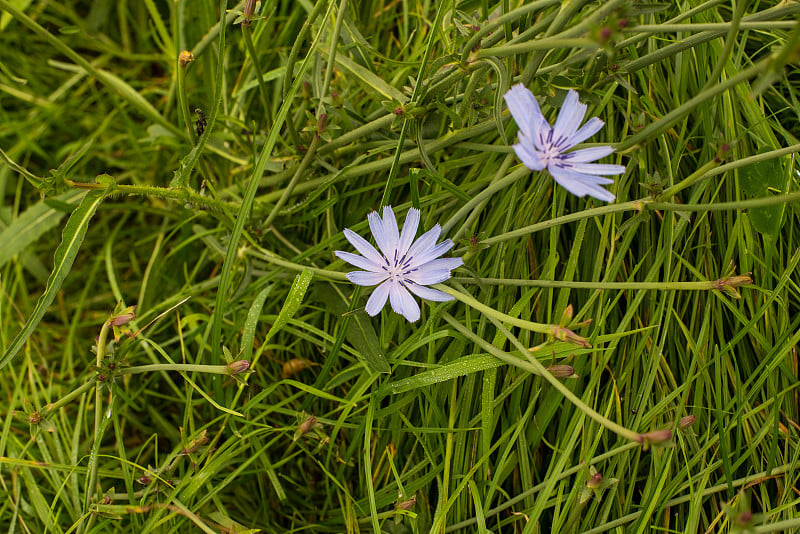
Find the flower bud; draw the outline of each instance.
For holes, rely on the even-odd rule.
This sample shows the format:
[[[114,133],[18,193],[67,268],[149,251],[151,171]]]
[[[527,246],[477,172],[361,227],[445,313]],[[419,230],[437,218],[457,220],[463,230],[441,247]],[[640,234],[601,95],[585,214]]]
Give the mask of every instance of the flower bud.
[[[586,484],[589,489],[595,489],[599,488],[603,480],[603,474],[598,472],[593,474],[592,474]]]
[[[323,113],[322,112],[317,119],[317,132],[318,134],[322,134],[325,130],[327,126],[328,122],[328,118],[327,114]]]
[[[124,325],[128,323],[135,318],[135,306],[130,306],[118,314],[114,316],[112,316],[109,322],[111,326],[115,326],[115,327]]]
[[[250,362],[246,360],[238,360],[228,364],[226,369],[228,374],[232,375],[236,375],[246,371],[250,369]]]
[[[317,422],[316,416],[310,415],[298,426],[297,434],[301,435],[305,434],[312,429]]]
[[[578,345],[584,348],[591,348],[591,344],[584,338],[576,334],[568,328],[560,326],[554,326],[552,329],[552,334],[556,339]]]

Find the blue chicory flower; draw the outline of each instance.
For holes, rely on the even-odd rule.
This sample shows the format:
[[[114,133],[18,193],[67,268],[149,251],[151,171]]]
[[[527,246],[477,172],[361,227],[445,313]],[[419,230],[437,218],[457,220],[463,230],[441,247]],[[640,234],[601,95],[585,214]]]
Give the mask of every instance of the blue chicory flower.
[[[368,215],[369,226],[381,253],[359,235],[348,229],[343,230],[345,237],[361,255],[335,250],[336,257],[364,270],[346,273],[346,277],[355,284],[365,286],[378,285],[366,303],[366,312],[371,316],[377,315],[384,306],[388,298],[394,311],[413,323],[420,318],[420,308],[410,292],[424,299],[440,302],[454,300],[449,294],[425,286],[442,282],[451,277],[451,270],[463,265],[462,258],[445,258],[437,259],[453,247],[454,243],[449,238],[436,245],[442,229],[438,224],[414,241],[420,219],[420,210],[412,208],[408,211],[401,233],[391,206],[383,208],[383,218],[375,210]]]
[[[599,131],[605,123],[594,116],[578,129],[585,115],[587,106],[579,101],[578,92],[569,89],[553,128],[542,115],[534,95],[521,84],[512,87],[504,96],[512,116],[519,127],[519,143],[512,146],[525,167],[535,171],[548,170],[556,182],[578,197],[589,195],[603,201],[613,201],[616,197],[600,185],[611,184],[613,180],[602,176],[620,174],[625,171],[625,166],[610,164],[595,164],[589,163],[613,153],[614,149],[609,146],[594,147],[567,152],[571,148],[587,139]]]

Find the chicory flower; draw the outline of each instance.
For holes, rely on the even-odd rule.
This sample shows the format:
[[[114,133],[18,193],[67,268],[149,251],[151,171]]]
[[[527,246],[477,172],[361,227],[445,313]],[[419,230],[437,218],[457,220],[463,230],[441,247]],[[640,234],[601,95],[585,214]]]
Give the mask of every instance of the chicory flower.
[[[605,123],[595,116],[579,128],[588,107],[579,101],[578,92],[569,90],[557,117],[555,124],[552,128],[542,114],[534,95],[521,84],[512,87],[504,96],[510,112],[519,127],[519,143],[512,146],[525,167],[535,171],[548,170],[556,182],[578,197],[589,195],[603,201],[613,201],[616,197],[600,185],[613,184],[613,180],[603,176],[621,174],[626,168],[620,165],[590,163],[608,155],[615,150],[609,146],[594,147],[566,152],[599,131]]]
[[[420,210],[412,208],[408,211],[401,233],[391,206],[383,207],[383,218],[375,210],[368,215],[369,226],[380,251],[376,250],[368,241],[349,229],[344,230],[345,237],[361,255],[335,250],[336,257],[364,270],[350,272],[345,275],[353,283],[364,286],[378,285],[368,300],[365,309],[370,316],[377,315],[389,299],[393,310],[412,322],[420,319],[420,308],[411,293],[428,300],[440,302],[454,300],[449,294],[425,286],[442,282],[451,277],[451,270],[463,265],[462,258],[439,258],[454,246],[449,238],[436,245],[442,229],[438,224],[414,241],[420,220]]]

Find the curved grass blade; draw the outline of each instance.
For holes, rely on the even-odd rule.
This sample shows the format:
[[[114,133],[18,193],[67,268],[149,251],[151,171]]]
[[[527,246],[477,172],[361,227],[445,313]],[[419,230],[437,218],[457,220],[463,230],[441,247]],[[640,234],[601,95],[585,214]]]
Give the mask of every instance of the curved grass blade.
[[[6,366],[20,350],[27,340],[33,333],[50,305],[53,301],[71,269],[72,265],[86,234],[90,220],[105,197],[105,191],[89,191],[82,200],[80,204],[71,215],[64,228],[61,242],[55,252],[54,267],[47,282],[45,290],[23,328],[7,348],[0,359],[0,369]]]

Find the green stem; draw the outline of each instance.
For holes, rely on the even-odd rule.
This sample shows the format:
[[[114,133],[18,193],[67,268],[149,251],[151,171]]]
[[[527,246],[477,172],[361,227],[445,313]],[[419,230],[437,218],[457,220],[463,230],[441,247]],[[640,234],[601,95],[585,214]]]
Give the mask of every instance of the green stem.
[[[227,210],[236,210],[239,206],[233,203],[228,203],[215,199],[201,195],[188,188],[167,188],[151,186],[131,185],[115,184],[109,194],[123,194],[133,196],[147,196],[155,198],[171,200],[193,204],[203,208],[223,213]],[[67,184],[78,189],[103,190],[108,189],[108,185],[104,184],[75,182],[70,180],[66,180]]]
[[[259,90],[259,95],[265,116],[269,111],[269,107],[266,105],[269,100],[266,86],[263,79],[263,75],[252,39],[250,26],[246,24],[241,24],[242,32],[247,50],[254,67],[256,74]]]
[[[652,209],[670,211],[711,211],[742,210],[769,206],[794,202],[800,200],[800,192],[796,192],[785,195],[781,195],[761,197],[753,199],[738,201],[716,203],[700,204],[686,204],[659,202],[653,202],[645,204],[648,209]]]
[[[512,286],[581,289],[616,290],[630,290],[693,291],[718,289],[719,281],[656,282],[605,282],[601,281],[593,282],[570,281],[534,280],[519,279],[485,278],[453,277],[452,281],[460,283]]]
[[[227,365],[182,364],[174,363],[166,363],[164,364],[154,364],[132,367],[122,368],[117,371],[118,374],[138,374],[154,372],[169,371],[187,372],[188,373],[194,372],[212,374],[231,374]]]
[[[460,292],[450,287],[441,284],[437,284],[431,287],[433,287],[442,291],[482,313],[486,316],[527,330],[540,333],[551,334],[555,325],[536,323],[513,317],[502,313],[480,302],[468,294]]]
[[[539,0],[520,7],[493,20],[481,26],[479,30],[467,41],[462,51],[462,61],[466,61],[472,51],[480,42],[483,37],[500,29],[507,23],[518,19],[531,12],[543,9],[552,5],[559,4],[562,0]]]
[[[719,162],[714,159],[712,159],[689,176],[678,183],[668,188],[659,195],[657,200],[664,200],[672,197],[679,192],[704,179],[708,172],[719,166]]]
[[[761,22],[757,21],[743,22],[735,25],[733,21],[726,23],[700,23],[644,25],[640,25],[622,29],[623,33],[632,33],[636,34],[643,33],[653,34],[660,33],[694,32],[711,31],[728,31],[731,29],[737,29],[741,31],[748,30],[775,30],[779,29],[788,30],[792,29],[798,24],[794,21],[767,21]]]
[[[641,435],[614,422],[599,413],[587,405],[554,376],[536,359],[531,357],[528,360],[537,370],[542,377],[546,380],[570,402],[584,414],[602,426],[622,437],[635,442],[641,443]],[[528,354],[528,351],[514,335],[506,329],[502,322],[490,315],[486,317],[492,322],[499,332],[505,336],[522,354]]]
[[[65,396],[53,403],[47,405],[42,416],[46,416],[54,412],[88,391],[97,385],[94,381],[88,381],[83,384]]]
[[[97,453],[104,429],[102,407],[102,390],[105,384],[99,380],[94,382],[95,390],[95,408],[93,445],[88,462],[88,468],[84,510],[88,512],[91,501],[95,494],[95,488],[97,481],[98,459]],[[98,336],[96,344],[96,361],[97,373],[101,369],[104,357],[108,334],[111,327],[110,321],[105,321]],[[80,533],[84,527],[89,530],[94,519],[94,515],[90,515],[86,523],[81,523],[78,532]]]
[[[609,214],[635,210],[643,210],[645,201],[640,200],[608,205],[580,211],[531,225],[509,232],[496,236],[481,240],[481,245],[491,245],[511,239],[540,231],[571,222],[593,217]]]
[[[246,250],[245,253],[254,257],[288,269],[292,271],[301,272],[306,269],[310,270],[316,275],[334,281],[346,282],[347,280],[345,273],[308,266],[294,263],[284,259],[272,252],[258,246],[255,250]]]
[[[491,57],[504,57],[513,56],[539,50],[548,50],[561,48],[578,49],[597,49],[601,47],[595,40],[576,38],[568,39],[550,38],[552,39],[539,39],[517,44],[508,44],[480,50],[474,57],[480,59]]]

